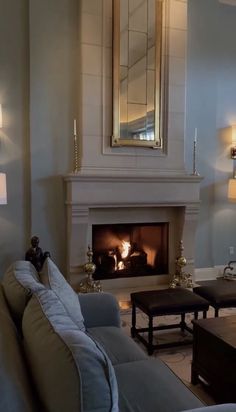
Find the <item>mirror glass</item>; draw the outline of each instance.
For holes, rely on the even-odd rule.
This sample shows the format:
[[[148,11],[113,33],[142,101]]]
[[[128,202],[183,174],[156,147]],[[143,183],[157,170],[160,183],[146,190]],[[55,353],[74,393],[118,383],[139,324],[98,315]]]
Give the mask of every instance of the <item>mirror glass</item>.
[[[162,142],[160,130],[161,118],[161,52],[162,30],[162,0],[113,0],[113,127],[112,146],[145,146],[149,147],[162,148]]]

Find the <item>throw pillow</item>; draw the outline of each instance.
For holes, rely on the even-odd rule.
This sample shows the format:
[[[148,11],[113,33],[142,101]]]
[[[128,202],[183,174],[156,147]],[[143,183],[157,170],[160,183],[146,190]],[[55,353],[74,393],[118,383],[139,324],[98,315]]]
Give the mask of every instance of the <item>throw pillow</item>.
[[[85,331],[84,320],[81,310],[80,304],[78,296],[66,280],[52,260],[48,257],[45,261],[42,270],[40,274],[40,278],[43,285],[48,289],[52,289],[63,304],[68,313],[72,320],[81,330]]]
[[[17,261],[11,265],[6,272],[3,277],[2,283],[4,292],[6,298],[11,312],[15,322],[16,322],[17,326],[20,326],[24,310],[33,292],[37,290],[44,289],[44,286],[40,282],[37,272],[35,268],[30,262],[26,261]]]
[[[108,357],[88,335],[79,329],[71,319],[63,305],[52,290],[45,289],[34,294],[26,308],[24,313],[22,326],[26,353],[44,410],[65,412],[69,411],[98,412],[118,412],[118,394],[116,378],[113,367]]]

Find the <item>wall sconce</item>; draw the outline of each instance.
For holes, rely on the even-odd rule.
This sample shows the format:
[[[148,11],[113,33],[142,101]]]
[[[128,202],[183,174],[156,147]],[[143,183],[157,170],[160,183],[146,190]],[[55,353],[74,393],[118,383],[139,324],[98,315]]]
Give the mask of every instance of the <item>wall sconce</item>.
[[[236,200],[236,178],[232,178],[229,180],[228,187],[228,199],[232,200]]]
[[[6,204],[7,204],[7,196],[6,179],[6,174],[4,173],[0,173],[0,203],[1,205]]]
[[[236,159],[236,125],[231,126],[232,128],[232,142],[231,153],[231,157],[232,159]]]
[[[0,128],[4,127],[3,126],[2,117],[2,104],[0,104]]]

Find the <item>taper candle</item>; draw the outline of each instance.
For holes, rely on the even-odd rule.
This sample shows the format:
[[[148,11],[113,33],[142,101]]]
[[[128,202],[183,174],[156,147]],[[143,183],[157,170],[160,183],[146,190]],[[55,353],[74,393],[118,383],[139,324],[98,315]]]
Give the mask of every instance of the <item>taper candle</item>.
[[[198,132],[196,127],[195,129],[194,138],[194,142],[197,143],[197,136]]]
[[[74,135],[77,135],[77,130],[76,123],[76,119],[74,119]]]

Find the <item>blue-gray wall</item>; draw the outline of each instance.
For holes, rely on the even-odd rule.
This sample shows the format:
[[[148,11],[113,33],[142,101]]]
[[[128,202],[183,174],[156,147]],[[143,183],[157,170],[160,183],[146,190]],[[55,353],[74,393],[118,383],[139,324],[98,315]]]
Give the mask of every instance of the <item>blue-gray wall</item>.
[[[215,0],[189,0],[188,19],[187,81],[186,122],[186,161],[187,169],[191,172],[192,164],[192,151],[194,128],[198,127],[197,160],[197,167],[200,175],[204,177],[201,186],[201,208],[196,239],[196,267],[210,267],[216,265],[224,265],[228,260],[236,258],[236,254],[229,256],[229,246],[234,246],[236,252],[236,233],[235,229],[236,205],[227,200],[227,188],[228,180],[233,174],[233,162],[229,157],[230,141],[230,133],[229,126],[236,123],[236,11],[236,7],[224,5]]]
[[[63,183],[62,176],[70,171],[72,164],[73,138],[73,119],[77,116],[78,76],[78,0],[72,0],[0,0],[0,101],[3,111],[3,127],[0,131],[0,171],[7,174],[8,205],[0,206],[0,276],[9,265],[15,260],[24,258],[25,252],[30,245],[30,237],[34,234],[40,236],[42,250],[49,250],[60,268],[65,268],[66,258],[66,232]]]

